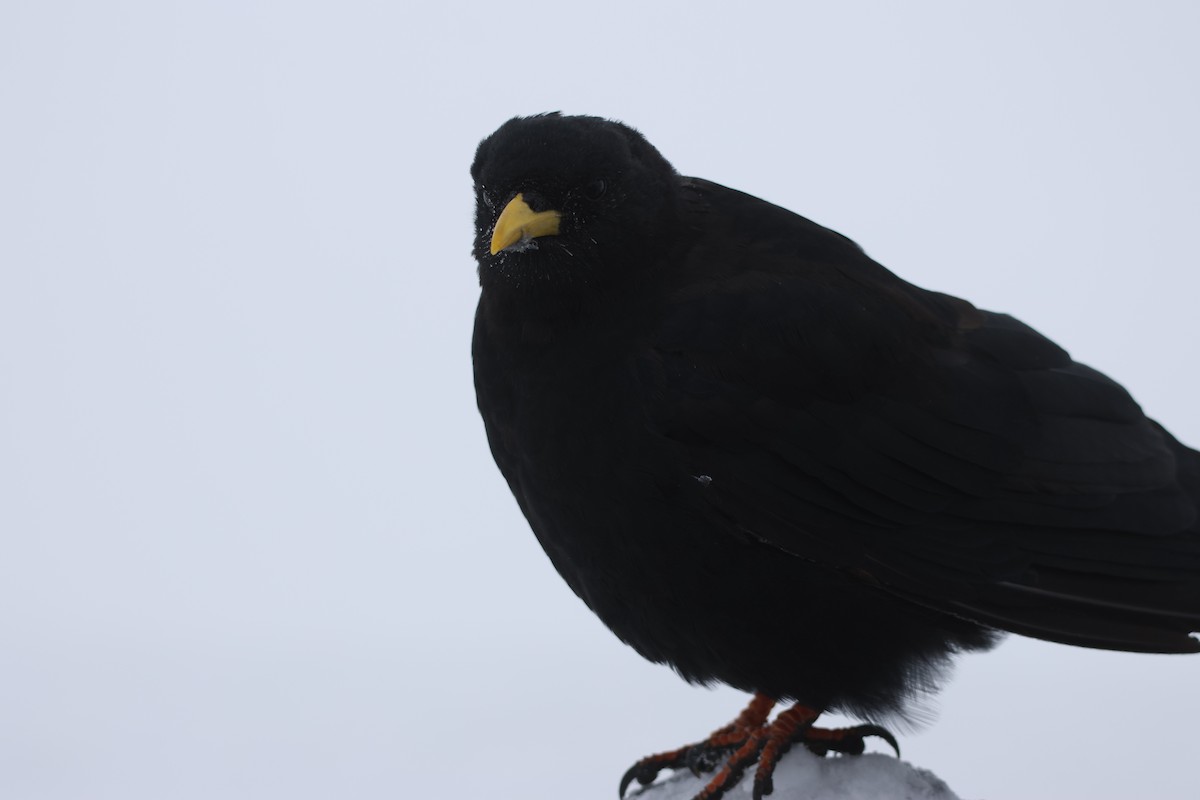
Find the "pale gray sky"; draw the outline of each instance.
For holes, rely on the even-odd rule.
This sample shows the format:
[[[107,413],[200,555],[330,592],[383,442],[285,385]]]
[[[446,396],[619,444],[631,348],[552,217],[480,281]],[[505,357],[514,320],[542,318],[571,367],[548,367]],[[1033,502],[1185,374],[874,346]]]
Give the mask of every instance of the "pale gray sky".
[[[489,3],[9,2],[0,7],[0,773],[0,797],[18,799],[519,797],[613,798],[622,771],[639,756],[697,739],[733,716],[744,701],[737,693],[693,688],[619,644],[554,575],[492,463],[474,407],[468,350],[475,296],[469,167],[476,142],[513,114],[551,110],[612,116],[639,127],[680,170],[760,195],[844,232],[905,278],[1020,317],[1128,386],[1150,413],[1192,445],[1200,445],[1197,220],[1200,216],[1200,7],[1193,3],[645,3]],[[964,798],[1192,798],[1200,660],[1103,653],[1013,639],[993,654],[964,658],[931,726],[900,736],[906,758],[937,772]]]

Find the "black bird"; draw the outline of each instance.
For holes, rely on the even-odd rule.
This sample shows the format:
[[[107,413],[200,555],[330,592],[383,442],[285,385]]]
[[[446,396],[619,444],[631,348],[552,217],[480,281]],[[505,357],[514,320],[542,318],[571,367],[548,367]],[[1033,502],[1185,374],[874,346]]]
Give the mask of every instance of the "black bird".
[[[1125,651],[1193,653],[1200,623],[1200,456],[1147,417],[1124,389],[1011,316],[905,283],[842,236],[777,206],[708,181],[680,176],[642,135],[617,121],[555,114],[511,119],[479,145],[472,170],[477,202],[474,250],[482,288],[472,344],[477,397],[492,452],[534,532],[562,577],[615,634],[651,661],[668,664],[689,682],[722,682],[756,695],[739,719],[698,744],[641,760],[620,783],[650,782],[662,767],[722,768],[699,797],[718,798],[756,760],[755,798],[770,793],[773,764],[797,740],[818,751],[862,752],[864,735],[891,736],[873,725],[831,731],[811,727],[821,711],[838,710],[865,718],[897,714],[913,696],[932,690],[953,654],[992,647],[1004,631],[1075,645]],[[780,700],[796,704],[767,723]]]

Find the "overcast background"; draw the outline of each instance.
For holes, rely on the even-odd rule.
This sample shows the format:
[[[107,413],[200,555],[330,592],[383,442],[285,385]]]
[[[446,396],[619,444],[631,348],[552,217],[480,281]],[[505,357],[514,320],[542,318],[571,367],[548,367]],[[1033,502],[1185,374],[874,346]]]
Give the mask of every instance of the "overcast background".
[[[551,110],[612,116],[638,126],[680,170],[758,194],[844,232],[905,278],[1017,315],[1128,386],[1149,412],[1191,445],[1200,445],[1197,222],[1200,217],[1200,5],[1193,3],[654,3],[576,3],[36,2],[0,2],[0,796],[6,800],[223,798],[613,798],[621,772],[637,757],[697,739],[735,715],[743,696],[688,686],[618,643],[554,575],[492,463],[474,406],[468,350],[475,296],[469,168],[476,142],[512,115]],[[942,775],[964,798],[1195,798],[1200,658],[1113,654],[1012,639],[993,654],[964,658],[931,726],[901,734],[905,757]]]

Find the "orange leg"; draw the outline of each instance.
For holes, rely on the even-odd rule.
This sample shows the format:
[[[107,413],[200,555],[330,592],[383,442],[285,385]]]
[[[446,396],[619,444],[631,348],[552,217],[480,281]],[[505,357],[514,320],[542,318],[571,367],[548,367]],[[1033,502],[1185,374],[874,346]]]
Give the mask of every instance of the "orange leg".
[[[637,761],[624,775],[620,783],[619,796],[624,797],[626,789],[635,780],[644,785],[651,783],[662,770],[686,767],[696,774],[713,770],[726,755],[744,745],[753,733],[764,727],[776,700],[761,694],[756,694],[749,704],[733,722],[713,732],[706,740],[677,749],[649,756]]]
[[[818,755],[834,752],[857,754],[863,753],[865,736],[877,736],[884,739],[900,754],[894,736],[880,726],[868,725],[839,729],[820,729],[811,727],[821,711],[797,704],[779,714],[773,722],[766,722],[776,700],[758,693],[733,723],[717,730],[703,741],[675,750],[650,756],[637,762],[623,776],[619,791],[621,798],[634,779],[644,786],[651,783],[663,769],[689,768],[695,774],[721,768],[694,800],[718,800],[739,781],[749,766],[757,762],[753,788],[753,799],[759,800],[773,791],[772,775],[779,760],[795,742],[802,742]]]

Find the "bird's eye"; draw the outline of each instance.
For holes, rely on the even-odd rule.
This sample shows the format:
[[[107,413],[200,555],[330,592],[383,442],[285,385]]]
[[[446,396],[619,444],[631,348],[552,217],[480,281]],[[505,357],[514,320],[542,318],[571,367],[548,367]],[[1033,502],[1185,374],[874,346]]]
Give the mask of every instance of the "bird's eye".
[[[583,188],[584,194],[591,199],[597,199],[605,193],[607,187],[606,182],[602,179],[596,179],[587,184]]]
[[[495,194],[487,189],[483,189],[480,193],[481,198],[485,205],[490,209],[495,210],[497,204],[497,200]]]

